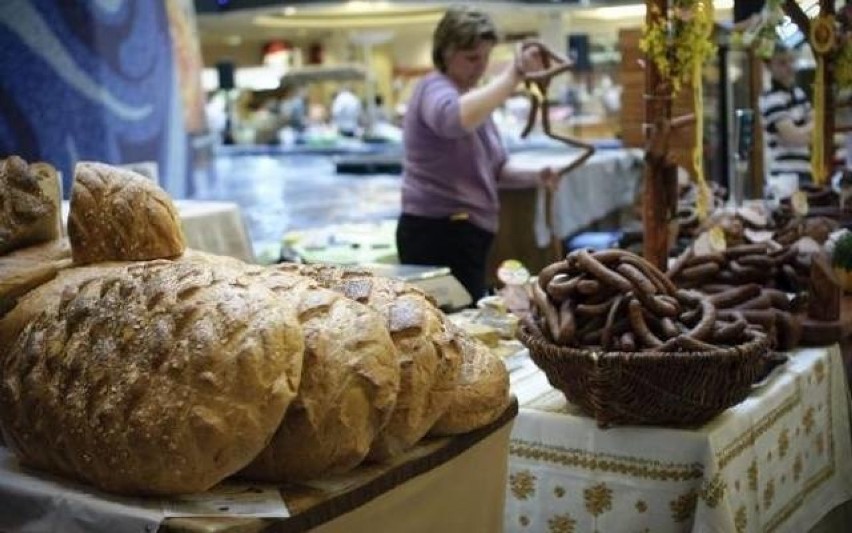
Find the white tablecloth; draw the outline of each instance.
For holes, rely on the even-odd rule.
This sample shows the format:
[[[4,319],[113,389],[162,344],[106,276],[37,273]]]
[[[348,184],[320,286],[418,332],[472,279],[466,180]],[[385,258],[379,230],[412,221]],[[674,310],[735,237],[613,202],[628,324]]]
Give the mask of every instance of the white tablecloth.
[[[641,175],[641,150],[602,150],[597,152],[582,166],[564,177],[552,198],[554,215],[553,228],[557,238],[563,239],[618,209],[630,205],[634,202]],[[563,155],[549,150],[523,152],[512,155],[513,163],[521,168],[537,169],[547,165],[558,167],[567,164],[580,154],[568,152]],[[535,236],[538,246],[543,248],[551,242],[545,211],[545,194],[543,189],[538,190],[535,226]]]
[[[544,375],[528,360],[512,374],[512,388],[522,405],[511,438],[505,531],[556,532],[732,532],[783,531],[805,533],[831,509],[852,498],[852,446],[850,442],[849,396],[840,350],[836,346],[829,349],[805,349],[793,353],[789,362],[774,372],[751,396],[696,431],[645,427],[627,427],[602,430],[566,402],[563,395],[549,386]]]
[[[176,200],[175,203],[179,213],[188,247],[214,254],[230,256],[248,262],[254,262],[254,256],[252,248],[239,206],[235,203],[191,200]]]
[[[238,204],[230,202],[187,200],[175,200],[174,202],[179,213],[186,241],[187,247],[210,253],[229,256],[248,262],[254,262],[254,252]],[[63,200],[63,220],[67,221],[69,202]]]

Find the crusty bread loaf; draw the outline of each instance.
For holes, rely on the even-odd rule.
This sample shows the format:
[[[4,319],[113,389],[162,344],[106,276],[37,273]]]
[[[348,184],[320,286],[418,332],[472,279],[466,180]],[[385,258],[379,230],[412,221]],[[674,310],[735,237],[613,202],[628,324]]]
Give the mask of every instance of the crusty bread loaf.
[[[305,354],[300,390],[271,442],[240,475],[257,480],[280,482],[299,481],[348,471],[362,462],[380,430],[388,423],[396,401],[399,379],[396,351],[380,314],[368,307],[348,299],[336,292],[321,288],[313,280],[296,274],[279,272],[272,269],[255,269],[246,273],[241,280],[267,287],[284,299],[296,304],[305,339]]]
[[[185,250],[185,243],[177,210],[168,195],[154,183],[142,176],[131,171],[100,163],[82,162],[77,164],[71,196],[68,229],[74,262],[80,264],[114,261],[138,261],[178,257]]]
[[[234,257],[220,255],[189,248],[187,248],[181,256],[175,260],[182,261],[197,262],[217,266],[221,266],[239,269],[245,269],[252,265]]]
[[[503,362],[491,353],[486,345],[460,331],[457,337],[462,348],[463,359],[459,383],[455,387],[449,407],[429,432],[435,435],[449,435],[465,433],[487,425],[497,419],[506,409],[511,399],[509,392],[509,375]]]
[[[34,288],[19,298],[12,309],[0,319],[0,360],[7,349],[12,347],[17,336],[27,325],[41,314],[49,309],[54,308],[59,304],[65,291],[76,291],[78,286],[84,282],[112,274],[129,263],[103,263],[92,266],[69,268],[63,268],[54,273],[54,278]],[[66,260],[70,266],[70,248],[67,248],[69,258]]]
[[[405,451],[415,445],[444,413],[449,405],[454,387],[458,380],[461,363],[460,348],[444,315],[420,289],[400,281],[374,276],[367,272],[324,265],[296,266],[281,267],[302,272],[317,280],[323,285],[340,292],[357,301],[365,303],[378,310],[383,314],[399,355],[400,375],[400,388],[396,407],[389,423],[373,444],[369,458],[378,461],[385,461]]]
[[[71,266],[70,248],[67,240],[57,240],[21,249],[0,257],[0,319],[15,305],[18,299],[30,291],[55,277],[60,270]]]
[[[0,160],[0,255],[25,247],[54,240],[60,237],[60,219],[59,184],[57,174],[54,168],[44,163],[29,165],[19,157],[11,155],[8,159]]]
[[[232,269],[182,262],[156,261],[133,264],[64,292],[58,306],[46,310],[24,328],[3,363],[0,387],[0,420],[6,441],[25,464],[86,481],[105,491],[133,494],[173,494],[203,491],[248,464],[272,437],[297,389],[301,373],[303,337],[294,310],[265,288],[245,285]]]

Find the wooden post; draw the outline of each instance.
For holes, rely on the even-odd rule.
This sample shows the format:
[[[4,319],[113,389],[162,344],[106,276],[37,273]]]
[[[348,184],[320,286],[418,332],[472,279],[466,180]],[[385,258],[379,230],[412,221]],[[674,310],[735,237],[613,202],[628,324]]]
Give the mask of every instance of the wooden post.
[[[676,196],[671,193],[670,189],[676,186],[676,170],[672,165],[662,164],[654,164],[646,158],[643,180],[643,249],[644,258],[665,272],[669,248],[669,239],[668,222]],[[650,59],[646,61],[645,72],[645,127],[648,128],[651,123],[659,123],[660,119],[667,120],[671,119],[671,87],[666,83],[667,89],[661,91],[664,82],[654,62]],[[668,0],[646,0],[646,25],[650,26],[667,17]],[[645,136],[647,140],[654,132],[646,129]]]
[[[765,184],[764,170],[764,131],[759,101],[763,88],[763,62],[753,49],[748,50],[748,61],[750,68],[750,103],[756,118],[753,136],[754,141],[752,146],[751,163],[751,191],[752,197],[762,198]]]

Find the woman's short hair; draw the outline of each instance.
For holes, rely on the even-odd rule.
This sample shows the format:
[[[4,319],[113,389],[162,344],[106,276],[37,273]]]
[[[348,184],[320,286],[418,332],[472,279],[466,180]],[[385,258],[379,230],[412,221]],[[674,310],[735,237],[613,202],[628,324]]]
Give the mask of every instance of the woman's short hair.
[[[445,54],[457,50],[466,50],[474,48],[482,41],[496,42],[498,38],[496,27],[489,15],[481,11],[462,6],[453,6],[448,9],[438,24],[433,35],[432,59],[435,67],[442,72],[446,71]]]

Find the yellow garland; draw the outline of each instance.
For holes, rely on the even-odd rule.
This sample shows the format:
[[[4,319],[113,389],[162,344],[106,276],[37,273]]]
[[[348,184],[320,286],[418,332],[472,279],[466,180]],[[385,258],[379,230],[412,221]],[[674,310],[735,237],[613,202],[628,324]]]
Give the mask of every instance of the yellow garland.
[[[704,171],[703,148],[704,119],[703,98],[703,86],[701,73],[704,59],[713,48],[702,49],[703,56],[701,55],[693,61],[692,83],[693,87],[694,112],[696,117],[695,128],[695,144],[693,148],[693,163],[695,171],[695,179],[698,189],[696,201],[696,209],[699,219],[703,221],[707,216],[712,206],[710,205],[711,195],[710,190],[706,182]],[[712,35],[714,7],[712,0],[705,0],[696,6],[695,23],[698,27],[699,34],[703,34],[708,43]]]
[[[647,26],[640,44],[641,49],[656,66],[660,76],[671,83],[673,95],[677,95],[684,83],[692,84],[695,118],[695,144],[693,148],[692,159],[695,172],[695,180],[698,187],[697,206],[698,216],[704,220],[710,209],[710,191],[705,179],[703,161],[703,93],[701,79],[701,72],[704,61],[715,53],[715,46],[711,39],[713,29],[714,9],[712,0],[684,0],[673,7],[691,15],[685,21],[673,38],[668,33],[668,23],[665,17],[659,19],[654,23]],[[657,9],[655,5],[649,9]]]

